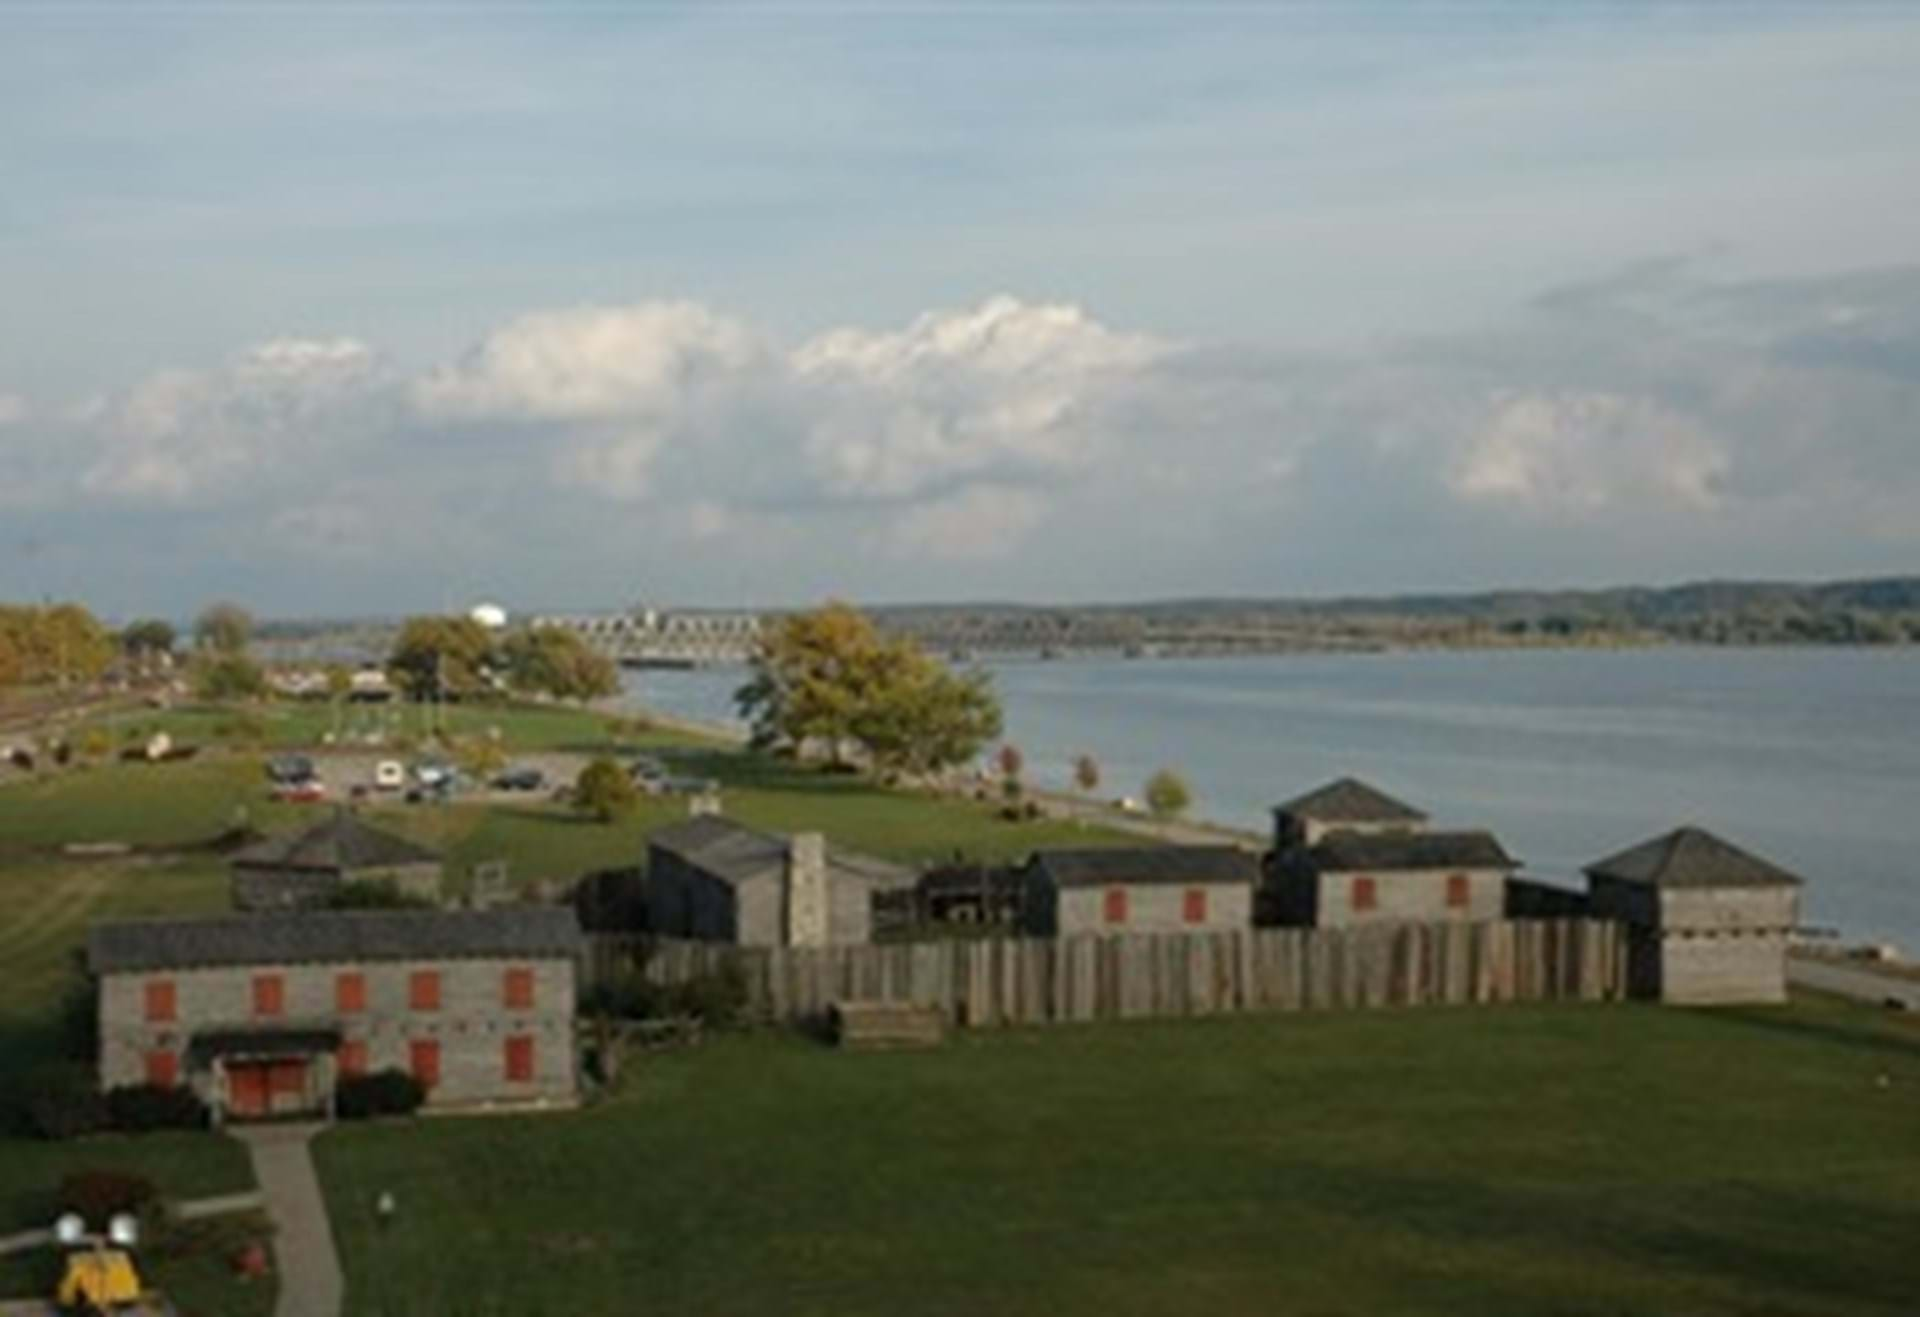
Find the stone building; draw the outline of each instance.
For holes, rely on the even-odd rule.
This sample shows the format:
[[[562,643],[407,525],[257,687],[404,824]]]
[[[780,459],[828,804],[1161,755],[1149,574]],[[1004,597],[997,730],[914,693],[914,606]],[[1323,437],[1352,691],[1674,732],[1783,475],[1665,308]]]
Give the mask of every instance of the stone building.
[[[575,973],[582,938],[571,910],[525,906],[486,911],[384,911],[312,912],[99,923],[89,930],[86,958],[99,987],[99,1076],[103,1088],[142,1083],[191,1086],[222,1119],[329,1113],[339,1078],[397,1067],[422,1080],[432,1107],[568,1102],[577,1094],[574,1040]]]
[[[1085,934],[1164,933],[1243,930],[1251,927],[1253,895],[1260,871],[1258,855],[1232,846],[1168,846],[1038,851],[1025,869],[1020,927],[1029,935],[1047,937]]]
[[[759,831],[711,813],[658,829],[648,836],[646,903],[649,928],[662,936],[730,942],[745,946],[810,946],[862,944],[872,941],[874,899],[880,892],[913,888],[917,876],[909,869],[845,851],[830,849],[822,833],[782,835]]]
[[[1800,878],[1697,827],[1683,827],[1588,866],[1585,871],[1593,916],[1620,920],[1628,926],[1628,987],[1632,996],[1682,1004],[1761,1003],[1786,1000],[1786,955],[1789,938],[1798,921]]]
[[[1316,844],[1327,832],[1336,831],[1375,833],[1417,831],[1425,827],[1428,815],[1352,777],[1343,777],[1273,808],[1275,851]]]
[[[402,893],[431,903],[440,900],[443,863],[440,854],[365,823],[356,815],[342,808],[307,829],[270,837],[235,854],[230,862],[232,904],[237,911],[258,912],[323,909],[347,883],[389,884]]]
[[[1295,844],[1272,854],[1260,904],[1260,922],[1300,926],[1340,927],[1379,922],[1487,921],[1504,917],[1507,882],[1519,866],[1490,832],[1478,831],[1341,830],[1320,831],[1312,844]]]

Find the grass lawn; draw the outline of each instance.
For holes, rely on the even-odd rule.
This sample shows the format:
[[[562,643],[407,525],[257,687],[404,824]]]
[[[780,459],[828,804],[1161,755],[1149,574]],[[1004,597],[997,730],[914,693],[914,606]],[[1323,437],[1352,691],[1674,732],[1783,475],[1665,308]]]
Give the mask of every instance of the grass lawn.
[[[1552,1007],[1268,1016],[969,1035],[934,1053],[840,1054],[782,1034],[730,1038],[637,1065],[620,1100],[583,1113],[338,1129],[319,1141],[319,1164],[350,1274],[350,1313],[1060,1313],[1545,1314],[1909,1314],[1915,1310],[1914,1225],[1920,1218],[1920,1030],[1869,1011],[1817,1000],[1782,1009],[1700,1012],[1644,1007]],[[369,1206],[383,1189],[398,1195],[398,1222],[377,1232]]]

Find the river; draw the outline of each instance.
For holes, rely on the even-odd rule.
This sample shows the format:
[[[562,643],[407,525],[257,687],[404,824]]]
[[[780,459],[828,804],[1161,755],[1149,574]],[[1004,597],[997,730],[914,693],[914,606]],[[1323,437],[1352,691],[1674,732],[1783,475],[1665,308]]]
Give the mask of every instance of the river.
[[[1341,774],[1359,776],[1431,813],[1436,827],[1489,827],[1534,875],[1574,884],[1581,866],[1682,822],[1698,823],[1805,876],[1804,921],[1920,949],[1920,656],[1907,650],[1663,648],[1620,651],[1466,651],[1198,660],[1078,659],[993,663],[1010,739],[1023,749],[1034,782],[1065,786],[1074,755],[1092,753],[1103,769],[1102,795],[1136,795],[1154,769],[1175,768],[1194,788],[1196,816],[1264,829],[1269,805]],[[629,674],[629,691],[644,704],[689,717],[728,720],[739,671]]]

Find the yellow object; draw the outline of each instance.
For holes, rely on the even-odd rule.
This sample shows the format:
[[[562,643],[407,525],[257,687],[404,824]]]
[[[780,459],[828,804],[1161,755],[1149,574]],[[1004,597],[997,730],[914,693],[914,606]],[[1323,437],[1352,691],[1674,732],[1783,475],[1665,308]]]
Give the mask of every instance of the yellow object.
[[[111,1306],[138,1302],[142,1296],[142,1286],[130,1254],[122,1250],[105,1248],[71,1253],[57,1293],[57,1304],[64,1308],[77,1308],[84,1305],[103,1310]]]

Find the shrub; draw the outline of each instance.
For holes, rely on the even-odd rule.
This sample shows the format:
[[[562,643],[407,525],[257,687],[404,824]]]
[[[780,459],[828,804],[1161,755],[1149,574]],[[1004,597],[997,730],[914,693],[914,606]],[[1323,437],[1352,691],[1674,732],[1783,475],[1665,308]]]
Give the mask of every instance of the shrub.
[[[411,1115],[425,1102],[426,1090],[419,1080],[404,1071],[390,1068],[369,1074],[344,1078],[337,1083],[335,1091],[335,1110],[338,1117],[344,1119],[360,1119],[388,1115]]]
[[[140,1084],[116,1087],[107,1093],[106,1102],[111,1124],[115,1129],[135,1133],[169,1129],[201,1129],[208,1125],[208,1110],[198,1096],[186,1087]]]
[[[631,811],[637,801],[637,791],[628,773],[612,759],[602,757],[594,760],[582,769],[576,782],[573,798],[574,807],[579,811],[593,816],[603,823],[611,823]]]
[[[738,1023],[747,1003],[747,988],[744,974],[737,965],[727,964],[714,973],[697,977],[679,986],[675,994],[678,1012],[697,1017],[709,1028],[718,1029],[730,1028]]]
[[[425,898],[402,891],[393,880],[357,880],[344,883],[327,897],[325,904],[329,910],[366,910],[431,908],[433,903]]]
[[[89,1169],[67,1175],[61,1182],[58,1192],[58,1211],[78,1213],[93,1229],[104,1229],[109,1219],[120,1212],[141,1215],[158,1204],[157,1190],[152,1182],[138,1175],[110,1170]]]
[[[43,1139],[59,1141],[76,1138],[106,1129],[109,1123],[109,1110],[95,1083],[90,1065],[58,1063],[39,1067],[25,1077],[14,1114],[15,1122]]]
[[[1191,793],[1184,780],[1172,771],[1163,769],[1152,776],[1146,784],[1144,794],[1149,809],[1156,817],[1171,818],[1180,814],[1190,805]]]

